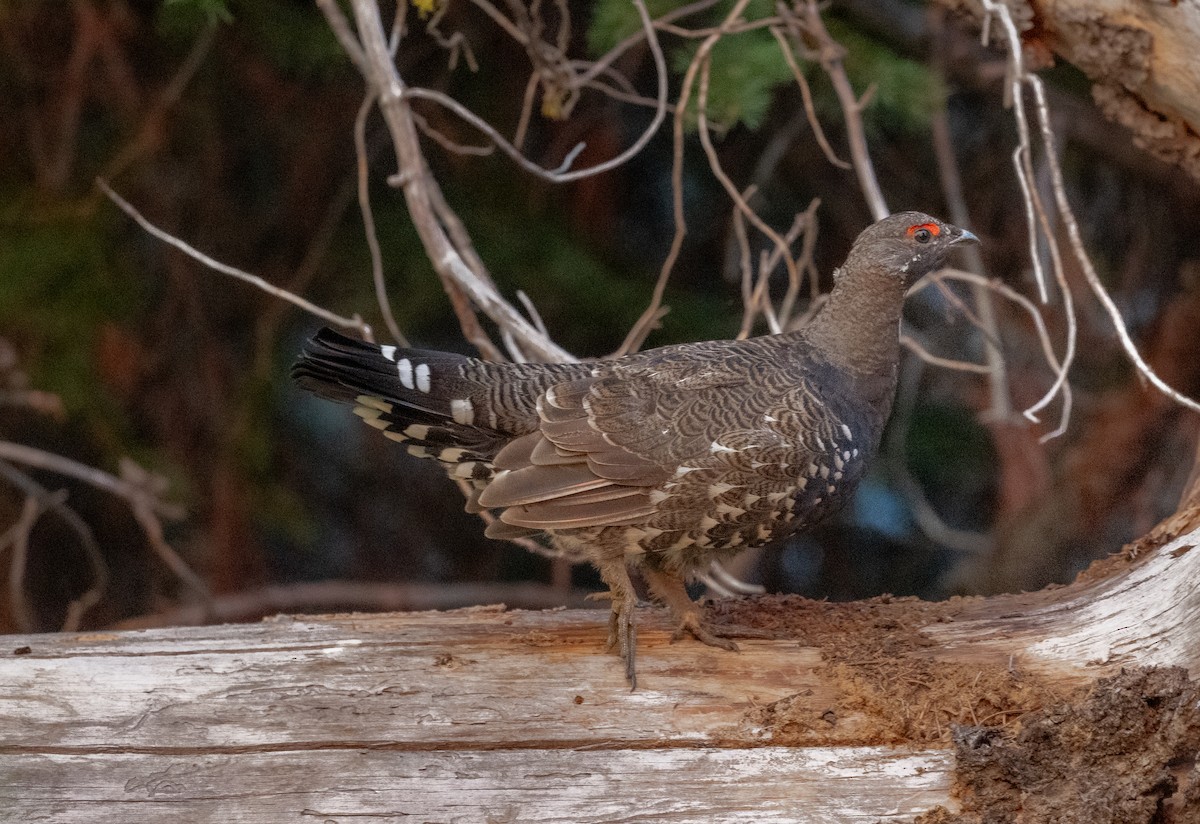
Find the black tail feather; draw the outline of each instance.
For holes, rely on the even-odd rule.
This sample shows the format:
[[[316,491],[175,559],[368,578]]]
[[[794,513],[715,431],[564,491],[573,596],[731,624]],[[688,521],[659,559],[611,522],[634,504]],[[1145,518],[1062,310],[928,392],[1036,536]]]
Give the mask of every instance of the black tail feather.
[[[453,464],[488,462],[508,437],[485,427],[458,423],[454,419],[452,403],[469,391],[463,377],[463,368],[468,359],[457,354],[409,348],[382,346],[348,337],[326,327],[307,342],[300,357],[292,369],[292,378],[303,388],[329,400],[355,405],[368,424],[383,431],[389,438],[409,444],[411,453]],[[475,472],[462,477],[474,477]]]

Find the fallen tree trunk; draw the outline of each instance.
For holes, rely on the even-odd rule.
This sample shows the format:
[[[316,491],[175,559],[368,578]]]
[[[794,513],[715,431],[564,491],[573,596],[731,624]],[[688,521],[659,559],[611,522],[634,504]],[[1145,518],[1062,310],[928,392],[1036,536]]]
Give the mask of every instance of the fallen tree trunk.
[[[643,611],[637,692],[630,692],[615,658],[603,653],[604,613],[590,610],[515,612],[493,607],[438,613],[343,615],[217,627],[64,635],[9,636],[0,659],[0,816],[11,821],[108,822],[347,820],[600,822],[612,820],[862,822],[905,820],[940,807],[932,821],[969,820],[973,804],[1002,804],[977,786],[983,773],[963,774],[964,753],[1003,752],[999,740],[1022,743],[1015,730],[1035,716],[1060,719],[1101,678],[1131,666],[1200,666],[1196,616],[1200,608],[1200,528],[1135,557],[1117,556],[1070,586],[1038,593],[933,603],[887,598],[844,604],[817,603],[789,596],[721,602],[710,607],[714,620],[769,630],[777,639],[743,641],[740,654],[669,640],[668,626],[656,612]],[[1145,677],[1110,694],[1155,694],[1138,704],[1200,732],[1200,719],[1182,718],[1187,678]],[[1151,795],[1136,781],[1118,792],[1116,777],[1104,788],[1170,810],[1192,785],[1185,777]],[[1168,735],[1144,717],[1135,729],[1118,730],[1143,762]],[[1178,772],[1180,744],[1154,769]],[[1078,717],[1103,732],[1094,707]]]
[[[1105,116],[1130,130],[1138,146],[1200,178],[1200,62],[1194,58],[1200,46],[1200,4],[1170,0],[1006,0],[1021,31],[1023,45],[1035,68],[1052,64],[1055,53],[1078,67],[1093,81],[1093,96]],[[979,0],[939,0],[944,5],[967,10],[981,19],[984,13]]]

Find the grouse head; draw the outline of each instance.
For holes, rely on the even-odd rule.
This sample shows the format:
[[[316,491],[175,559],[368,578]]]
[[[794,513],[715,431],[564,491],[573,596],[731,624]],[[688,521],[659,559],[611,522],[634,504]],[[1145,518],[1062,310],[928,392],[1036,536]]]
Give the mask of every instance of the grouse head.
[[[877,222],[862,232],[856,240],[842,269],[842,273],[864,270],[881,270],[900,279],[906,288],[926,274],[941,267],[950,249],[963,242],[979,242],[973,233],[923,213],[908,211],[894,214]]]

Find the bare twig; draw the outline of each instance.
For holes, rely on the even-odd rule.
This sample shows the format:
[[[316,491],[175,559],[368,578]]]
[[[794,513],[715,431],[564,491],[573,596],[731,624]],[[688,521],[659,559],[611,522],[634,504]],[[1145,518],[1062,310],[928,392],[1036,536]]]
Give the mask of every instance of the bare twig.
[[[122,459],[122,477],[118,477],[62,456],[12,442],[0,441],[0,460],[40,469],[75,478],[124,499],[130,507],[132,513],[145,533],[152,549],[182,582],[202,601],[207,602],[211,597],[204,583],[165,541],[159,517],[183,518],[184,510],[177,505],[165,503],[158,496],[156,486],[160,485],[155,478],[128,459]]]
[[[619,167],[642,150],[658,130],[666,116],[668,107],[668,77],[665,57],[654,33],[653,24],[641,0],[634,0],[643,25],[643,34],[649,45],[657,73],[658,89],[655,115],[641,135],[625,150],[616,156],[591,167],[574,170],[570,168],[584,145],[580,144],[573,148],[557,169],[547,169],[526,158],[518,147],[523,141],[527,117],[523,114],[513,142],[508,141],[496,128],[454,99],[438,91],[402,85],[393,65],[386,73],[397,83],[394,90],[400,98],[425,99],[439,104],[482,133],[522,168],[534,175],[553,182],[564,183],[595,175]],[[555,56],[543,55],[544,49],[535,45],[535,38],[528,34],[484,0],[475,0],[476,4],[527,49],[535,66],[534,78],[541,77],[544,85],[547,73],[571,73],[571,64],[554,46]],[[564,77],[554,84],[565,95],[574,96],[592,77]],[[321,2],[321,7],[333,23],[335,18],[327,7],[333,3]],[[356,6],[356,19],[362,36],[363,21]],[[547,61],[561,67],[561,71],[549,67]],[[526,102],[531,106],[532,100],[527,89]],[[538,41],[543,48],[549,45]],[[364,76],[372,76],[365,69]],[[564,103],[564,112],[570,104]],[[539,74],[539,64],[544,70]]]
[[[817,0],[807,0],[803,20],[781,3],[778,7],[789,30],[799,41],[805,34],[815,42],[819,62],[829,77],[844,114],[852,162],[861,189],[874,219],[879,221],[890,213],[877,180],[867,143],[861,115],[869,99],[870,91],[860,100],[855,93],[844,68],[845,48],[830,35],[823,22]]]
[[[526,310],[531,320],[539,331],[544,335],[549,335],[547,328],[536,307],[528,295],[522,290],[517,290],[516,294],[518,299]]]
[[[285,300],[336,326],[356,330],[365,340],[373,340],[371,328],[357,316],[347,318],[337,315],[294,294],[271,284],[260,277],[220,262],[199,251],[182,240],[157,227],[108,186],[107,182],[98,178],[96,184],[118,207],[132,218],[148,233],[182,252],[210,269],[246,282],[274,296]]]
[[[44,510],[43,502],[34,496],[26,496],[21,514],[16,523],[0,537],[0,548],[11,546],[11,553],[8,584],[10,609],[14,621],[22,632],[33,632],[37,626],[33,613],[25,596],[24,581],[28,558],[30,534]],[[66,494],[60,491],[52,496],[50,500],[61,503]]]
[[[397,71],[387,47],[377,6],[367,0],[354,0],[353,9],[366,60],[366,78],[375,95],[391,135],[399,169],[398,176],[414,224],[430,259],[452,298],[459,290],[504,329],[509,329],[544,360],[570,360],[569,354],[543,336],[508,303],[499,297],[493,285],[487,282],[464,261],[462,252],[452,241],[438,218],[428,169],[421,152],[417,129],[404,96],[406,88]],[[460,323],[465,318],[460,311]]]
[[[1028,128],[1022,95],[1022,87],[1027,84],[1033,92],[1039,130],[1045,150],[1045,160],[1050,173],[1050,181],[1059,217],[1066,229],[1073,253],[1091,289],[1109,316],[1124,351],[1139,373],[1163,394],[1186,408],[1200,412],[1200,403],[1180,393],[1161,379],[1140,354],[1117,307],[1096,272],[1083,244],[1081,234],[1065,189],[1044,88],[1040,78],[1027,72],[1024,67],[1021,43],[1009,9],[995,0],[981,0],[985,13],[984,38],[988,37],[991,19],[995,18],[1003,28],[1008,46],[1009,86],[1024,152],[1018,146],[1018,155],[1024,159],[1018,168],[1031,229],[1031,254],[1036,272],[1040,273],[1032,211],[1040,205],[1033,184],[1032,166],[1028,154]],[[1038,215],[1052,254],[1058,253],[1045,211]],[[1069,366],[1073,350],[1074,336],[1072,335],[1063,368]],[[1069,292],[1063,275],[1059,281],[1064,293],[1064,300],[1069,300]],[[1030,416],[1046,403],[1048,396],[1025,413]],[[1039,278],[1039,288],[1045,302],[1046,294],[1044,278]],[[1065,386],[1065,376],[1060,375],[1061,384]],[[1060,265],[1056,260],[1056,271]]]
[[[886,447],[889,466],[902,493],[909,504],[916,522],[921,531],[937,543],[960,552],[977,555],[990,551],[993,541],[989,536],[952,527],[945,522],[928,501],[920,485],[908,470],[904,449],[914,410],[917,385],[924,367],[922,359],[909,359],[903,369],[891,426],[892,430]]]
[[[758,584],[751,584],[738,578],[723,567],[720,562],[713,560],[706,572],[700,579],[710,591],[724,597],[734,597],[744,595],[760,595],[766,592],[766,588]]]
[[[931,365],[938,366],[956,371],[960,371],[986,375],[990,375],[993,371],[991,366],[986,364],[979,364],[967,361],[945,358],[932,354],[921,342],[911,335],[901,334],[899,342],[925,362]]]
[[[786,330],[789,325],[805,272],[809,273],[811,288],[814,293],[818,287],[813,257],[817,235],[817,221],[816,214],[821,202],[819,198],[814,198],[805,211],[796,215],[792,226],[784,237],[789,249],[799,236],[804,236],[800,252],[796,259],[796,277],[789,279],[788,287],[778,309],[779,322]],[[772,261],[768,264],[773,271],[776,262]]]
[[[851,169],[851,164],[839,158],[828,141],[815,110],[810,87],[802,71],[796,61],[793,49],[778,26],[773,26],[769,29],[776,40],[785,59],[801,92],[805,114],[819,146],[831,164],[843,169]]]
[[[139,157],[155,145],[163,118],[178,101],[208,54],[218,30],[218,23],[213,21],[203,29],[194,42],[183,62],[143,118],[141,124],[133,138],[122,147],[105,166],[98,177],[105,179],[116,178]]]
[[[35,468],[74,478],[127,500],[147,497],[146,491],[132,483],[87,465],[53,453],[8,441],[0,441],[0,460]],[[182,507],[155,499],[151,501],[151,510],[161,516],[173,519],[181,519],[185,513]]]
[[[774,243],[788,272],[789,281],[798,282],[798,269],[790,251],[789,244],[773,229],[764,222],[742,197],[733,183],[724,172],[712,141],[706,114],[711,50],[722,34],[720,30],[704,42],[697,52],[696,59],[701,61],[697,111],[698,130],[701,143],[709,162],[710,169],[738,208],[757,229]],[[740,14],[746,3],[742,1],[734,6],[726,21],[734,20],[734,14]],[[766,278],[768,273],[760,273],[760,278]]]
[[[467,63],[468,69],[472,72],[477,72],[479,67],[469,43],[462,31],[455,31],[448,35],[442,34],[439,25],[446,12],[450,7],[450,2],[438,3],[434,12],[430,17],[426,25],[426,30],[442,48],[449,51],[448,68],[452,71],[456,68],[460,52]],[[409,2],[397,3],[397,16],[401,15],[408,7]],[[392,43],[398,42],[398,37],[393,36]],[[394,25],[393,32],[398,31],[398,27]]]
[[[1174,389],[1158,376],[1141,355],[1131,337],[1118,308],[1101,281],[1084,246],[1078,224],[1066,194],[1055,146],[1055,140],[1044,90],[1040,78],[1031,75],[1027,80],[1034,92],[1039,124],[1043,141],[1046,147],[1046,159],[1050,169],[1054,194],[1060,218],[1065,225],[1073,252],[1091,289],[1108,314],[1126,355],[1145,378],[1163,394],[1192,411],[1200,412],[1200,403]]]
[[[42,511],[52,511],[75,533],[92,569],[92,585],[70,604],[59,631],[69,632],[78,630],[86,613],[99,602],[109,583],[109,570],[90,527],[73,509],[66,505],[66,490],[51,493],[27,475],[5,461],[0,461],[0,477],[26,494],[26,507],[30,500],[36,500]],[[10,587],[19,585],[22,595],[24,572],[23,568],[10,577]],[[18,605],[17,610],[29,617],[28,609]],[[28,550],[23,543],[17,550],[23,554]],[[0,551],[4,546],[4,538],[0,538]],[[24,525],[19,523],[17,527],[24,530]],[[25,530],[26,538],[30,530]]]
[[[719,36],[714,34],[700,46],[685,72],[675,107],[673,122],[673,143],[672,186],[675,229],[668,253],[661,267],[649,304],[627,334],[625,339],[613,356],[619,356],[638,350],[665,313],[662,306],[663,296],[671,273],[680,253],[687,230],[683,207],[682,180],[683,148],[686,110],[697,77],[705,58],[710,52]],[[741,13],[747,3],[743,0],[737,3],[723,22],[730,23]]]
[[[1048,300],[1048,290],[1039,255],[1037,225],[1034,206],[1035,189],[1033,181],[1029,132],[1024,103],[1022,82],[1028,76],[1025,70],[1022,46],[1016,27],[1008,10],[1003,4],[992,0],[981,0],[985,13],[982,39],[986,45],[989,38],[991,20],[995,17],[1004,29],[1009,48],[1006,82],[1006,92],[1014,112],[1018,133],[1018,145],[1013,154],[1013,161],[1017,179],[1022,191],[1028,230],[1030,259],[1032,263],[1041,301],[1045,304]]]
[[[1041,437],[1041,443],[1061,435],[1069,418],[1073,400],[1071,388],[1067,378],[1067,364],[1058,359],[1041,313],[1032,301],[996,279],[989,279],[977,274],[945,267],[914,285],[911,294],[941,279],[953,279],[991,290],[1020,306],[1031,318],[1041,346],[1043,356],[1055,376],[1054,384],[1045,397],[1051,397],[1061,392],[1063,399],[1063,410],[1059,426],[1053,431]],[[1037,418],[1032,416],[1031,408],[1021,413],[1036,423]],[[1073,315],[1067,315],[1068,322],[1073,322]]]
[[[321,10],[336,38],[351,60],[365,77],[369,71],[366,56],[348,20],[342,11],[336,0],[316,0],[318,6]]]
[[[580,75],[578,80],[582,84],[589,83],[599,76],[629,49],[648,37],[648,32],[644,28],[640,31],[632,34],[590,65],[588,69]],[[722,0],[700,0],[662,15],[654,21],[654,26],[661,29],[675,21],[707,10],[717,5]]]
[[[995,420],[1006,421],[1013,417],[1005,359],[997,343],[999,339],[998,325],[991,290],[981,286],[972,286],[972,293],[985,334],[984,346],[990,395],[989,415]],[[934,149],[939,171],[939,177],[951,220],[959,226],[969,227],[971,223],[950,131],[945,99],[941,99],[933,115],[931,124]],[[982,255],[977,245],[968,245],[963,251],[969,269],[982,275],[984,271]],[[931,13],[935,32],[941,32],[944,12],[940,9]],[[940,78],[944,75],[941,52],[935,49],[934,68]]]
[[[374,96],[368,92],[359,108],[354,125],[354,140],[357,164],[357,193],[360,212],[364,225],[364,234],[370,254],[372,274],[376,297],[385,325],[394,341],[405,346],[409,345],[395,319],[391,308],[384,277],[382,255],[378,240],[373,212],[370,202],[369,177],[369,163],[365,136],[367,119],[374,104]]]
[[[504,153],[526,171],[551,182],[564,183],[600,174],[622,165],[641,151],[652,138],[666,117],[668,89],[665,60],[662,56],[661,47],[656,49],[656,66],[659,70],[659,94],[655,115],[640,136],[626,149],[616,156],[593,166],[581,169],[571,169],[575,159],[585,146],[581,143],[575,146],[556,169],[548,169],[530,160],[494,127],[481,117],[451,97],[439,91],[417,87],[407,87],[402,94],[404,98],[429,100],[442,106],[485,135]],[[653,45],[657,46],[657,40],[652,40]]]

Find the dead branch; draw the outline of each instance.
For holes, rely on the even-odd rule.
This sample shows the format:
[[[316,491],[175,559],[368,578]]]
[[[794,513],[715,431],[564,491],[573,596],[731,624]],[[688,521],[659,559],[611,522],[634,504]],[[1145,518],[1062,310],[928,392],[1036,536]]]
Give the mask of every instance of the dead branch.
[[[0,540],[0,552],[11,539],[14,550],[10,565],[9,588],[14,617],[17,623],[27,631],[34,631],[32,613],[24,599],[24,572],[30,532],[42,514],[48,511],[58,516],[75,534],[92,570],[92,585],[69,604],[66,615],[60,628],[62,632],[77,632],[86,613],[99,602],[110,582],[109,570],[90,527],[73,509],[66,505],[66,490],[51,492],[6,461],[0,461],[0,476],[11,485],[21,490],[26,496],[22,517]]]
[[[358,316],[345,318],[316,305],[293,293],[275,286],[258,276],[216,260],[201,252],[182,240],[157,227],[147,219],[135,208],[109,187],[106,181],[97,178],[96,184],[118,207],[132,218],[148,233],[180,251],[208,268],[250,284],[278,298],[285,300],[326,321],[341,328],[356,330],[365,340],[373,340],[371,328]]]
[[[211,598],[206,585],[165,540],[160,518],[181,519],[184,514],[182,507],[162,501],[161,496],[165,490],[165,481],[125,457],[121,462],[121,475],[118,477],[59,455],[12,442],[0,441],[0,460],[22,465],[74,478],[125,500],[145,534],[151,548],[160,559],[200,601],[207,603]]]
[[[870,92],[861,99],[855,93],[844,68],[843,62],[846,51],[829,33],[824,24],[816,0],[806,0],[803,9],[791,8],[782,3],[777,5],[784,26],[797,44],[810,43],[822,68],[829,77],[843,111],[852,161],[861,190],[874,219],[879,220],[890,214],[878,182],[868,148],[861,116]]]

